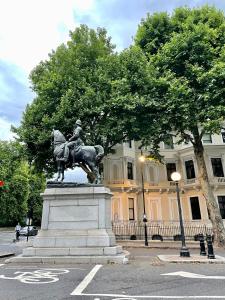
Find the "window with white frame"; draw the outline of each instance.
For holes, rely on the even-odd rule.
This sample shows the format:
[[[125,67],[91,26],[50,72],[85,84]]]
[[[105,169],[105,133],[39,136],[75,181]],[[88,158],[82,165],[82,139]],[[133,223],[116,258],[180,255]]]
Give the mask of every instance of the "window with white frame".
[[[132,140],[128,139],[127,139],[125,140],[124,141],[124,142],[126,146],[126,147],[131,148],[132,148]]]
[[[216,177],[224,177],[223,167],[221,158],[211,158],[212,167],[213,171],[213,175]]]
[[[167,176],[167,180],[170,181],[172,181],[171,176],[172,173],[175,172],[176,172],[176,164],[174,163],[166,163]]]
[[[225,130],[223,129],[222,128],[221,133],[223,143],[225,143]]]
[[[133,180],[133,164],[130,162],[128,162],[127,165],[127,178],[131,180]]]
[[[185,163],[186,175],[187,179],[192,179],[196,177],[195,175],[195,171],[194,164],[193,160],[189,160],[185,161]]]
[[[134,205],[134,198],[128,198],[129,206],[129,220],[135,220]]]
[[[104,167],[103,163],[100,163],[99,166],[99,173],[102,179],[104,179]]]
[[[209,133],[205,133],[204,135],[203,133],[202,142],[205,143],[212,143],[212,135]]]
[[[132,140],[128,140],[127,143],[129,148],[132,148]]]
[[[190,203],[192,216],[192,220],[197,220],[201,219],[201,213],[199,203],[199,198],[197,197],[190,197]]]
[[[218,196],[218,202],[221,215],[222,219],[225,219],[225,196]]]

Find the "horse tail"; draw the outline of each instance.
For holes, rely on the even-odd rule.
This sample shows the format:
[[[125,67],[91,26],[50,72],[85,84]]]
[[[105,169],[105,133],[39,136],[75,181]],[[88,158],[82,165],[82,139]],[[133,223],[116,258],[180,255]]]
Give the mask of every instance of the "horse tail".
[[[100,162],[104,156],[104,148],[100,145],[95,145],[94,147],[97,153],[96,159],[97,163],[101,163]]]

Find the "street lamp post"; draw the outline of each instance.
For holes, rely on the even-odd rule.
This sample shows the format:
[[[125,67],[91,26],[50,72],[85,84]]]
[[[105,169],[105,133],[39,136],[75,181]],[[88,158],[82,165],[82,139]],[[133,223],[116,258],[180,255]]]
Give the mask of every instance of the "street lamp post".
[[[145,245],[146,246],[148,246],[148,242],[147,229],[147,219],[145,206],[145,202],[144,185],[143,169],[143,165],[145,161],[145,156],[143,154],[141,149],[141,157],[140,155],[139,159],[141,163],[141,173],[142,189],[143,206],[143,215],[144,229]]]
[[[190,257],[190,253],[188,248],[186,247],[185,238],[183,222],[182,213],[180,198],[180,192],[178,182],[180,181],[181,177],[180,173],[176,172],[173,172],[171,175],[171,179],[175,182],[176,186],[177,199],[179,215],[180,225],[181,236],[182,242],[182,246],[180,250],[180,256],[183,257]]]
[[[28,224],[27,224],[28,226],[27,237],[27,241],[28,243],[29,235],[29,234],[31,223],[33,216],[33,204],[31,201],[29,208],[27,218],[28,216],[27,220]]]

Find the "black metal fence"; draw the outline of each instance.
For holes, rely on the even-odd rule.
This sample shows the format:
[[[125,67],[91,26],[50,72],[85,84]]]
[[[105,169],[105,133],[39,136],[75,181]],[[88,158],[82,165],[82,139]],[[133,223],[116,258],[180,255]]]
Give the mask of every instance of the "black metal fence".
[[[180,240],[180,226],[178,222],[159,222],[157,223],[147,222],[147,231],[148,239],[157,240]],[[140,221],[120,221],[112,223],[112,228],[117,240],[144,240],[144,223]],[[184,226],[185,238],[188,240],[198,240],[198,235],[201,234],[205,235],[208,234],[212,234],[212,228],[210,224],[201,224],[185,223]]]

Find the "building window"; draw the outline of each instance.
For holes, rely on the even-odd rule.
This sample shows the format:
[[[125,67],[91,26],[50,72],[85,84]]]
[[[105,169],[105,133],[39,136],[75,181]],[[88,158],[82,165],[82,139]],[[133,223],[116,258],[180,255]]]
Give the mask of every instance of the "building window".
[[[103,163],[100,163],[99,166],[99,173],[102,179],[104,178],[104,167]]]
[[[213,175],[216,177],[224,177],[224,175],[222,163],[221,158],[211,158],[212,167],[213,171]]]
[[[128,162],[127,165],[127,171],[128,179],[129,179],[133,180],[133,164],[130,162]]]
[[[132,198],[128,198],[129,204],[129,220],[135,220],[134,209],[134,199]]]
[[[193,160],[187,160],[189,161],[185,161],[186,175],[187,179],[191,179],[195,178],[195,172]]]
[[[221,132],[222,140],[224,144],[225,142],[225,132],[224,128]]]
[[[203,133],[202,142],[205,143],[212,143],[212,137],[210,133],[205,133],[204,135]]]
[[[176,164],[174,163],[166,163],[167,175],[167,177],[168,181],[172,181],[171,176],[172,173],[176,171]]]
[[[132,140],[128,140],[127,143],[128,147],[131,148],[132,148]]]
[[[132,140],[128,139],[127,139],[125,140],[124,141],[124,142],[126,146],[126,147],[131,148],[132,148]]]
[[[201,214],[200,210],[199,201],[198,197],[190,197],[190,203],[191,207],[192,217],[193,220],[197,220],[201,219]]]
[[[221,215],[222,219],[225,219],[225,196],[218,196],[218,202]]]
[[[174,149],[173,139],[172,136],[168,137],[164,142],[164,149]]]

